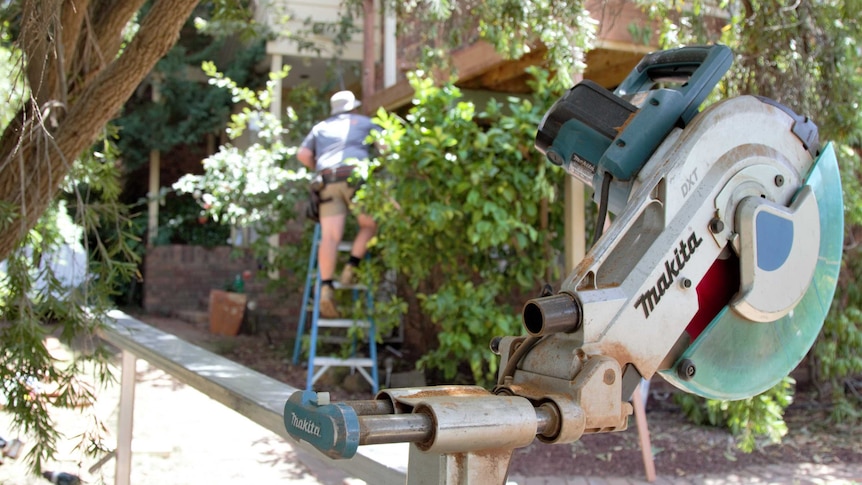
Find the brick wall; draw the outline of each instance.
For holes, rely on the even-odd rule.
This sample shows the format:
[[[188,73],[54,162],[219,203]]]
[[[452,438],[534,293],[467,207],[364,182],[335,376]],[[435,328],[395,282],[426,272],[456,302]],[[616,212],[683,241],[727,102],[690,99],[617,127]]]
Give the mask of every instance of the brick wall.
[[[184,312],[207,312],[210,289],[224,289],[236,276],[246,270],[251,270],[254,277],[244,285],[249,300],[256,303],[254,316],[258,324],[273,325],[284,325],[295,330],[299,317],[302,288],[287,289],[284,285],[275,284],[264,274],[258,274],[258,263],[249,253],[226,246],[210,248],[185,245],[167,245],[148,248],[144,263],[144,284],[143,307],[147,313],[175,316]]]

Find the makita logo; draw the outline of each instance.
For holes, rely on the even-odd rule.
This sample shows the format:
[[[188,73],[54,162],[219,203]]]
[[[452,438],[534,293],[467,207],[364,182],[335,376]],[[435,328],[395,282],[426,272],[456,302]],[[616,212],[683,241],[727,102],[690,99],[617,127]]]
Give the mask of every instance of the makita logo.
[[[659,277],[654,286],[640,296],[634,305],[635,308],[641,307],[644,313],[644,317],[648,318],[660,301],[662,297],[670,287],[686,264],[690,259],[703,240],[693,232],[689,237],[687,241],[679,241],[679,247],[674,249],[674,253],[673,258],[664,262],[665,272]]]
[[[315,436],[320,437],[320,427],[312,421],[308,419],[300,419],[295,413],[291,413],[291,423],[293,427]]]

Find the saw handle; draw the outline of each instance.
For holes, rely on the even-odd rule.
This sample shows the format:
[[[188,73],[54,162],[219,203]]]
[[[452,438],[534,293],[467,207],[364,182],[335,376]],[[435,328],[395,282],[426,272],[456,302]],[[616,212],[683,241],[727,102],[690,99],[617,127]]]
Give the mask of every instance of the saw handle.
[[[684,125],[694,117],[700,105],[730,67],[732,60],[732,53],[728,47],[721,45],[689,46],[651,53],[644,57],[614,92],[618,96],[624,97],[651,90],[658,83],[666,82],[681,83],[680,87],[676,88],[686,100],[685,108],[679,116]]]

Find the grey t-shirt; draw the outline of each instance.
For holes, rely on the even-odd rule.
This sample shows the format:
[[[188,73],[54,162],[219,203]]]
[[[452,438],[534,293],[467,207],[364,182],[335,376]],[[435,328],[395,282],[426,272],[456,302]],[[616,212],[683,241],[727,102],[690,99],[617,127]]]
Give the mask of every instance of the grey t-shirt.
[[[307,148],[313,152],[316,164],[315,169],[318,172],[322,170],[343,165],[345,160],[352,159],[368,159],[370,145],[366,144],[366,140],[371,130],[380,130],[379,126],[375,125],[369,117],[353,113],[343,113],[331,117],[315,125],[300,146]]]

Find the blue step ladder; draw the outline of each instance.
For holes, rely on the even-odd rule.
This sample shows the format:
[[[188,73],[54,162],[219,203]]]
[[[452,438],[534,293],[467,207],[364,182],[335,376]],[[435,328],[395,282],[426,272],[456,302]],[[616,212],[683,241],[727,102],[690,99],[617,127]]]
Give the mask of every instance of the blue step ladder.
[[[303,304],[293,354],[293,363],[298,364],[301,353],[301,343],[309,313],[311,314],[310,337],[306,390],[313,390],[313,384],[328,370],[333,367],[346,367],[361,374],[371,386],[375,395],[379,389],[379,381],[377,361],[376,329],[373,319],[370,315],[364,320],[347,318],[329,319],[320,317],[319,295],[321,283],[317,258],[320,239],[320,226],[318,222],[314,229],[306,279],[302,300]],[[357,327],[365,329],[368,339],[368,357],[357,356],[357,340],[355,335],[350,338],[351,348],[350,357],[330,356],[318,355],[318,341],[327,341],[325,337],[319,335],[319,328],[341,329],[347,331]],[[352,291],[354,301],[364,293],[367,300],[367,307],[369,314],[373,307],[373,299],[372,290],[367,285],[356,285],[344,286],[335,280],[333,288],[337,291]],[[339,251],[350,251],[349,243],[340,243]],[[307,305],[311,300],[310,313]]]

